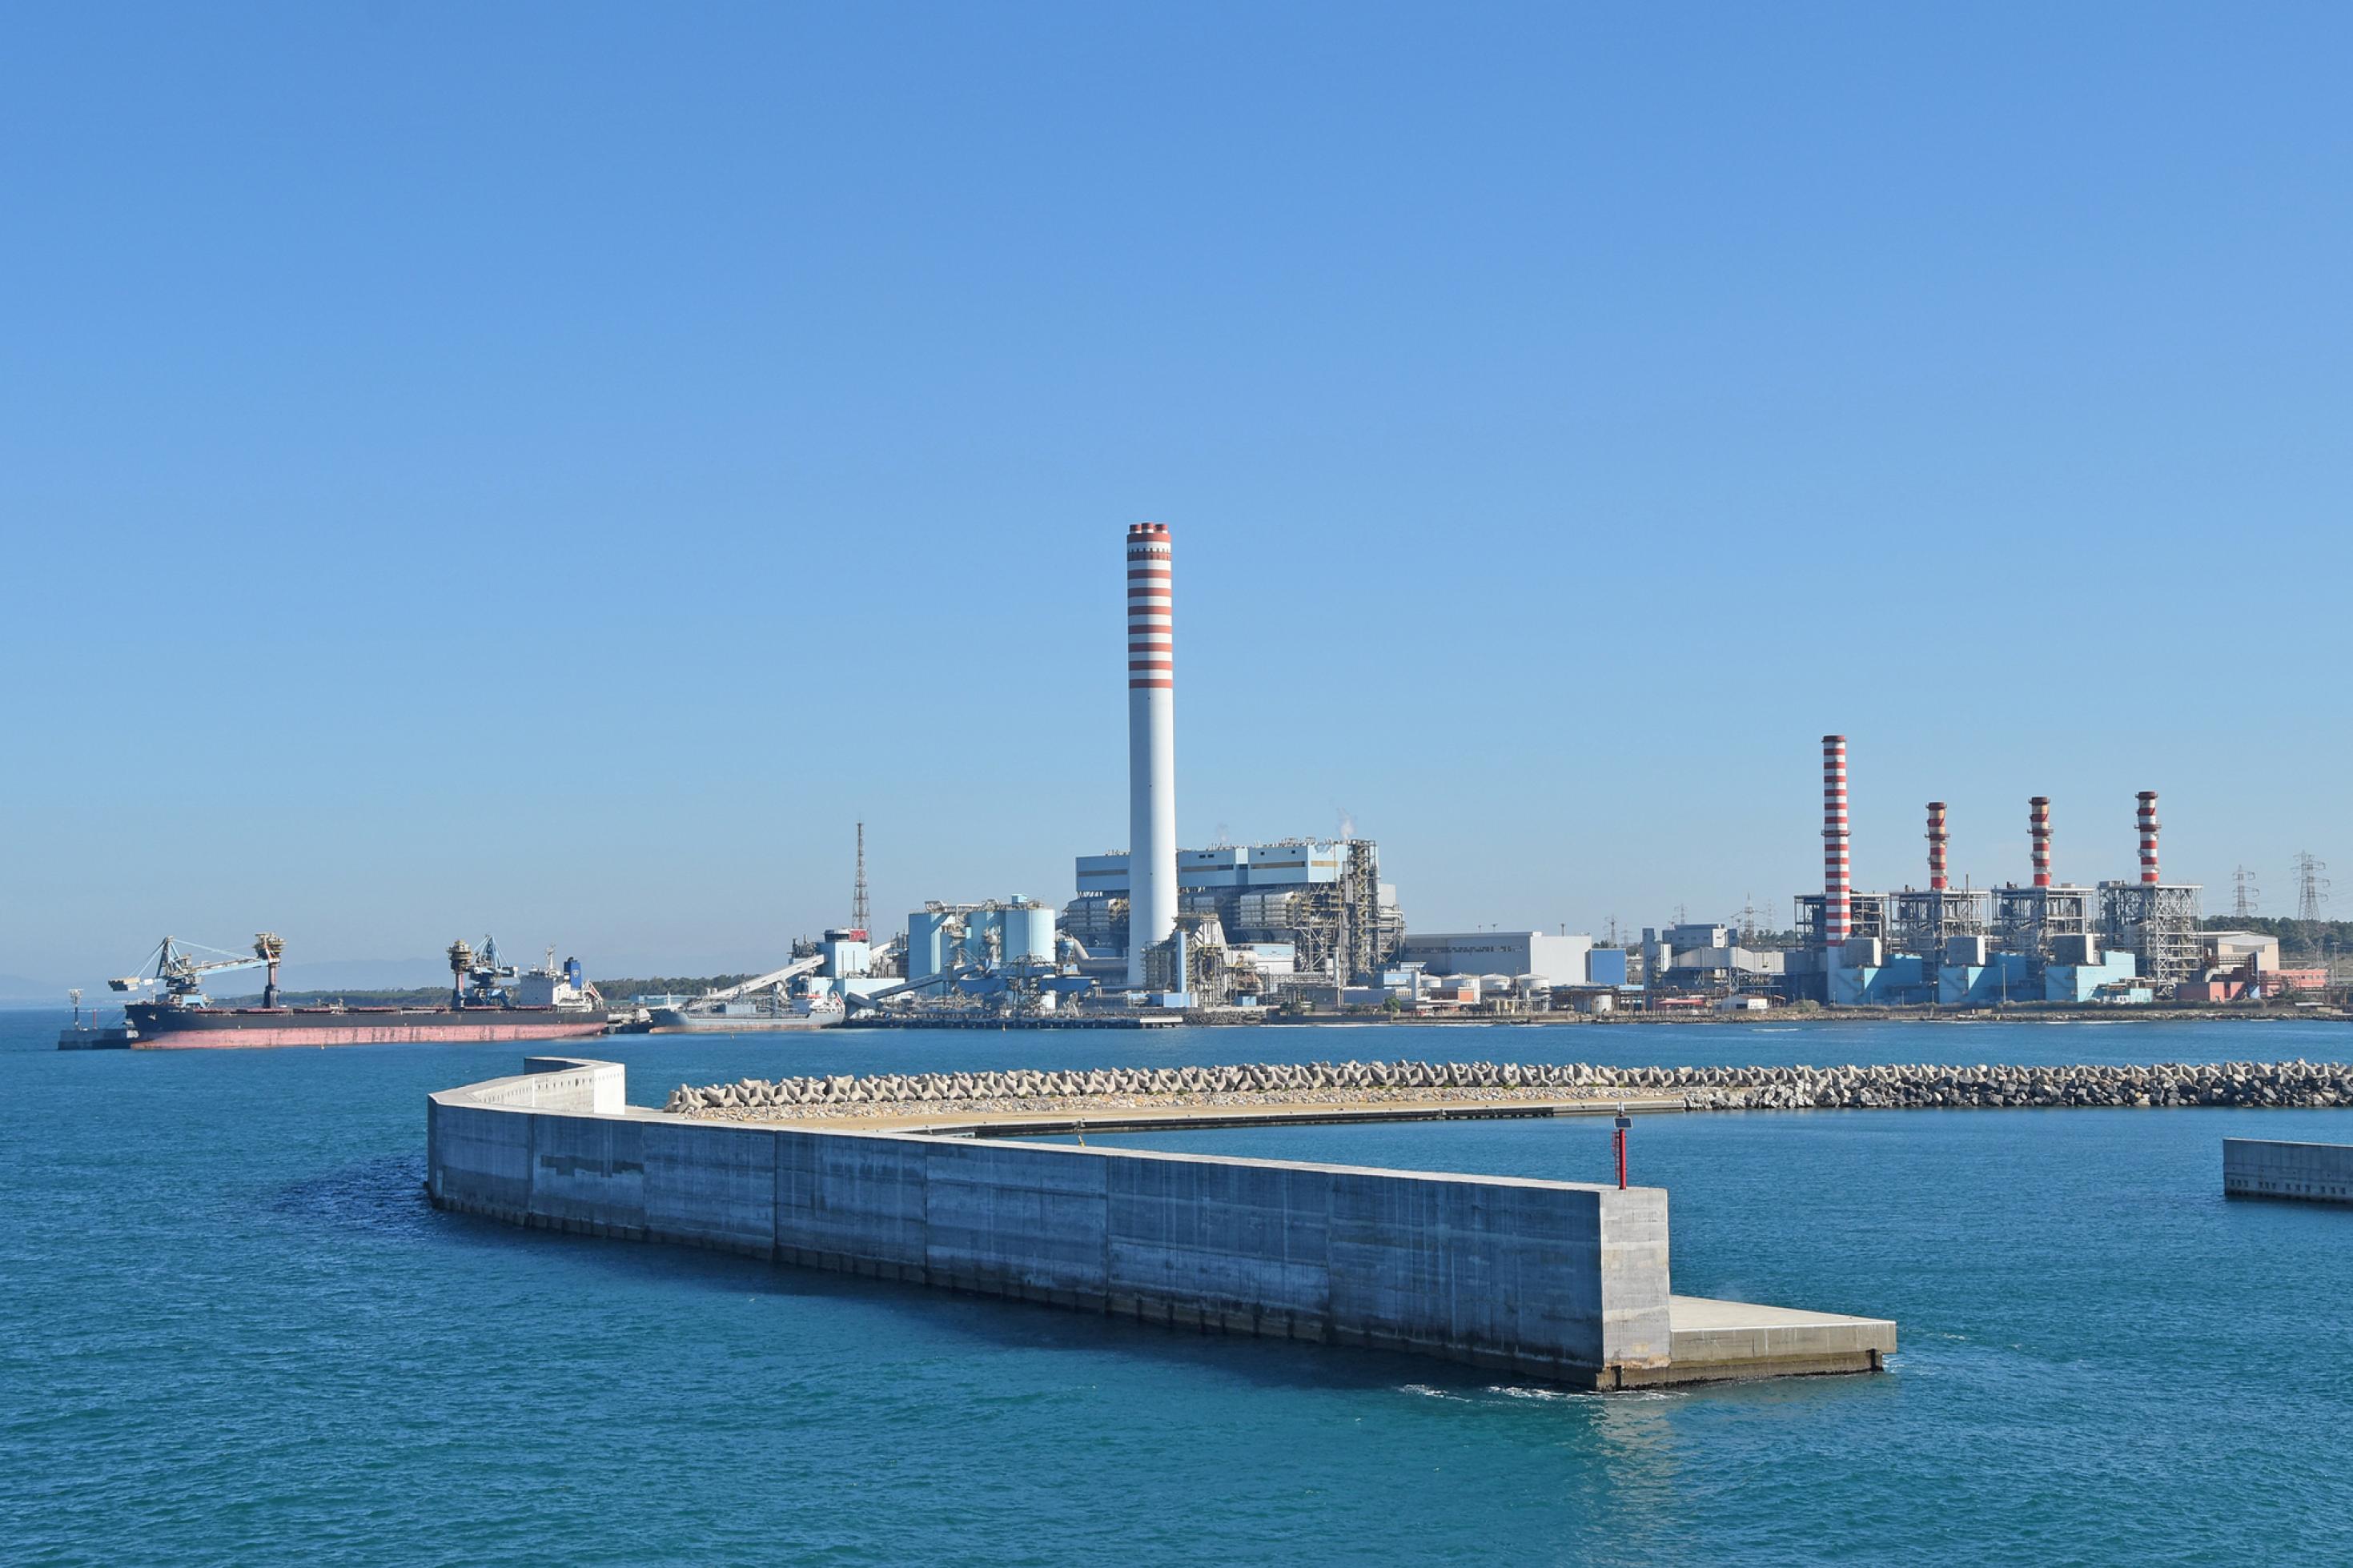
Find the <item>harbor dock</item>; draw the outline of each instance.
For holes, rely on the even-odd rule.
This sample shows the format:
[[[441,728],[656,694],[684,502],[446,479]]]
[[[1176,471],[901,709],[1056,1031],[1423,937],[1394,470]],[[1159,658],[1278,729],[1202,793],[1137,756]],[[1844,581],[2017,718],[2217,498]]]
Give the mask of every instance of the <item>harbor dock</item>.
[[[1670,1289],[1668,1193],[1659,1189],[1018,1142],[1001,1126],[909,1131],[841,1119],[718,1120],[628,1106],[622,1065],[580,1058],[529,1058],[522,1075],[441,1091],[427,1097],[427,1190],[434,1205],[521,1226],[712,1248],[791,1264],[1194,1328],[1400,1351],[1594,1390],[1882,1369],[1897,1344],[1893,1321],[1678,1296]],[[1149,1126],[1223,1124],[1177,1115],[1151,1118]]]
[[[2246,1139],[2223,1140],[2224,1193],[2229,1197],[2267,1198],[2353,1205],[2353,1145]]]

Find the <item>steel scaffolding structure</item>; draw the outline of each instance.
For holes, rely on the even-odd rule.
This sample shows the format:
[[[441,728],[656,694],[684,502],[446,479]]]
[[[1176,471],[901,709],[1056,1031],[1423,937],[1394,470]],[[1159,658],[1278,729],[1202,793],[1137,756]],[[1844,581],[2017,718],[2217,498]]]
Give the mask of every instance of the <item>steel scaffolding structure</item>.
[[[2096,935],[2100,928],[2101,899],[2097,889],[2071,885],[2023,886],[2010,884],[1991,890],[1991,931],[2003,948],[2026,953],[2038,963],[2049,961],[2052,937]]]
[[[2109,945],[2135,952],[2140,976],[2160,985],[2171,985],[2190,975],[2202,962],[2203,943],[2199,932],[2202,887],[2198,885],[2114,881],[2101,883],[2103,940]]]
[[[1889,894],[1847,891],[1849,937],[1886,938],[1889,930]],[[1796,929],[1801,947],[1818,948],[1826,946],[1824,918],[1825,894],[1806,892],[1796,897]]]
[[[1302,974],[1333,968],[1336,984],[1354,984],[1366,975],[1377,975],[1400,933],[1392,930],[1381,909],[1377,841],[1362,838],[1345,839],[1342,872],[1336,882],[1303,884],[1294,895],[1298,923],[1289,933],[1297,947],[1297,968]]]
[[[1964,889],[1905,889],[1890,897],[1889,940],[1895,950],[1921,954],[1940,962],[1947,937],[1985,935],[1990,925],[1990,895],[1988,890]]]

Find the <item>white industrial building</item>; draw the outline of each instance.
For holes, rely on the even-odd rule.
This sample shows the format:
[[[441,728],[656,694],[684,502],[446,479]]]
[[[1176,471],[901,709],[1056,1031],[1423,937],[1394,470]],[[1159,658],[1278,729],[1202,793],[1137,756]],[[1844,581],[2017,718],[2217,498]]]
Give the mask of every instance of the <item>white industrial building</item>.
[[[1394,962],[1400,964],[1420,963],[1425,973],[1436,975],[1534,975],[1547,985],[1584,984],[1588,979],[1587,956],[1594,944],[1588,935],[1556,935],[1535,931],[1479,931],[1465,932],[1407,932]]]

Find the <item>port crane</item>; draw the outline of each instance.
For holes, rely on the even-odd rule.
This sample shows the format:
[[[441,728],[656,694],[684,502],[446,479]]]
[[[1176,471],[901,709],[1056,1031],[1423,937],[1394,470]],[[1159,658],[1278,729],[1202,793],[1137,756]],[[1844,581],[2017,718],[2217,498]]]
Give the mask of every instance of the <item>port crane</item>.
[[[206,975],[267,964],[270,973],[264,996],[264,1006],[277,1005],[276,968],[283,952],[283,942],[272,932],[257,933],[250,953],[237,954],[165,936],[156,948],[150,973],[108,980],[109,989],[118,993],[136,993],[160,987],[164,1004],[178,1006],[206,1006],[201,985]]]
[[[469,986],[472,987],[473,999],[488,1002],[504,999],[503,983],[516,979],[520,971],[514,966],[501,963],[494,937],[485,936],[479,949],[460,937],[446,949],[448,964],[453,975],[452,1007],[463,1007],[470,1002]]]
[[[762,992],[773,986],[781,987],[792,980],[816,972],[825,963],[821,954],[797,958],[783,967],[728,987],[707,992],[695,1000],[695,1005],[728,1002]]]

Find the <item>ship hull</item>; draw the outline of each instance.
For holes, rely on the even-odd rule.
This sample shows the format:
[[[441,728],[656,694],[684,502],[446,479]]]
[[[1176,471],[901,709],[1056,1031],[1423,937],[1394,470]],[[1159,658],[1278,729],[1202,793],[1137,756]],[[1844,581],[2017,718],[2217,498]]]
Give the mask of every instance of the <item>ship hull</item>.
[[[646,1032],[655,1034],[683,1033],[733,1033],[807,1030],[834,1026],[842,1020],[839,1013],[815,1015],[760,1015],[733,1016],[684,1013],[670,1009],[657,1009]]]
[[[125,1009],[135,1049],[221,1049],[348,1046],[406,1043],[469,1043],[577,1038],[604,1035],[612,1022],[609,1013],[527,1009],[350,1009],[342,1011],[295,1009],[173,1009],[134,1006]]]

